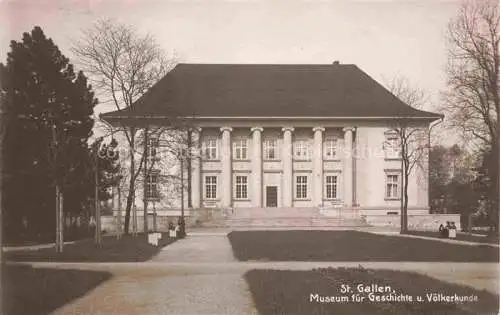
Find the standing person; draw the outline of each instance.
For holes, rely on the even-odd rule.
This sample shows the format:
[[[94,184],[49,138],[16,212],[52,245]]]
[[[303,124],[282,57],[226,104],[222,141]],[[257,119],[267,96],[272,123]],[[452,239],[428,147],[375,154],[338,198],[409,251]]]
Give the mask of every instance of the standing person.
[[[443,224],[440,224],[439,229],[439,233],[441,237],[445,237],[446,235],[445,236],[446,231],[445,233],[445,228]]]

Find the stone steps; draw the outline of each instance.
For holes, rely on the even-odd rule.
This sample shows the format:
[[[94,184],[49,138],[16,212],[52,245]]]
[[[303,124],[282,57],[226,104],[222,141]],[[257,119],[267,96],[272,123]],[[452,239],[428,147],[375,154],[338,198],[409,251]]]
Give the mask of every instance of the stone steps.
[[[232,211],[230,218],[268,218],[291,217],[299,217],[307,218],[319,215],[318,209],[314,208],[237,208]]]
[[[310,228],[319,227],[327,227],[350,226],[370,226],[360,219],[328,218],[311,218],[307,219],[301,218],[290,218],[280,218],[266,219],[258,218],[232,219],[222,220],[203,223],[203,227],[312,227]]]
[[[360,225],[367,226],[361,219],[317,218],[311,218],[307,219],[301,218],[281,218],[265,219],[255,218],[253,219],[230,219],[226,222],[228,226],[246,226],[244,225],[253,226],[278,226],[276,225],[283,226],[341,226],[350,225],[355,226]]]
[[[224,217],[219,217],[203,223],[203,227],[245,228],[312,228],[325,229],[339,227],[364,227],[369,226],[361,217],[351,212],[347,215],[336,216],[321,214],[318,208],[236,208],[236,209],[228,211],[228,215]]]

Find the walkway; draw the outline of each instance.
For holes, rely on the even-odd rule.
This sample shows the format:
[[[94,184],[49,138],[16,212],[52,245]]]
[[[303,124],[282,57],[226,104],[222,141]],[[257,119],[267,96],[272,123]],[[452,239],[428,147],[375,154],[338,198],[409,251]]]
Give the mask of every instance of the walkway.
[[[440,263],[418,262],[273,262],[261,261],[239,262],[235,260],[225,231],[218,230],[195,233],[166,247],[150,261],[141,263],[30,263],[36,267],[45,267],[71,269],[104,270],[111,272],[113,277],[84,296],[57,310],[54,314],[198,314],[202,315],[223,314],[257,314],[243,274],[249,270],[256,269],[310,270],[314,268],[339,267],[358,267],[378,269],[389,269],[418,272],[445,281],[470,286],[479,290],[487,290],[496,294],[500,294],[498,283],[499,267],[498,263]]]
[[[488,246],[500,248],[500,244],[488,243],[484,242],[484,243],[469,241],[455,239],[443,238],[439,238],[427,236],[408,234],[401,234],[398,232],[389,232],[371,231],[367,230],[366,232],[370,232],[376,234],[396,236],[410,238],[414,238],[430,240],[443,242],[446,243],[463,245],[476,246]]]
[[[198,314],[202,315],[243,314],[258,314],[253,305],[251,294],[243,277],[245,269],[239,268],[227,269],[226,264],[237,264],[233,256],[231,247],[225,233],[203,233],[191,235],[164,248],[152,261],[143,263],[124,263],[58,264],[60,268],[71,268],[99,270],[107,270],[113,273],[114,277],[97,288],[89,294],[58,310],[54,314],[139,314],[144,315],[169,314]],[[191,268],[183,268],[183,264],[191,265]],[[181,268],[174,268],[177,263]]]

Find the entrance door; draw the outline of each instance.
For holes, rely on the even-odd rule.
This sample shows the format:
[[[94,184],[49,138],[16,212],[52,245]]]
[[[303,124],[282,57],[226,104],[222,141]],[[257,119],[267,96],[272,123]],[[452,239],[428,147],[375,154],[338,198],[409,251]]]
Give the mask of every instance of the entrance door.
[[[266,207],[277,207],[278,203],[277,202],[278,197],[277,192],[277,186],[266,186]]]

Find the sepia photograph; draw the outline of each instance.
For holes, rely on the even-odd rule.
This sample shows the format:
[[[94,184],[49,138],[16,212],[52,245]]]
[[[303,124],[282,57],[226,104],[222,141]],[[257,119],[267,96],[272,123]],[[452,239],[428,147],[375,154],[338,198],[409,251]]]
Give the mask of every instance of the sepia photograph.
[[[136,315],[435,315],[500,315],[499,213],[500,203],[500,3],[496,0],[0,0],[0,315]]]

